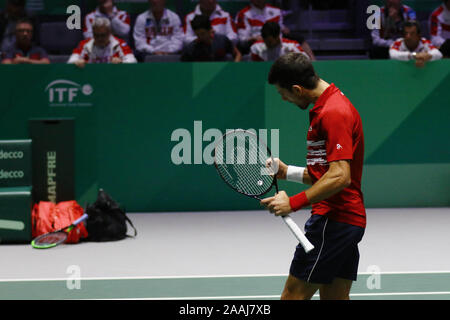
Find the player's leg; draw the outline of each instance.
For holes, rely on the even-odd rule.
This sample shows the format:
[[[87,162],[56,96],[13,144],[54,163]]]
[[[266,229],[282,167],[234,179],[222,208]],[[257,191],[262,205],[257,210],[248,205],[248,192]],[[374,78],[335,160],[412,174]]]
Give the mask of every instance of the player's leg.
[[[324,230],[325,232],[327,218],[323,216],[312,215],[305,225],[306,236],[315,247],[312,251],[306,253],[302,246],[299,244],[296,248],[289,272],[281,298],[283,300],[292,300],[290,299],[306,300],[311,299],[313,295],[317,292],[323,283],[331,283],[333,278],[325,279],[313,269],[322,264],[320,262],[324,238]],[[311,277],[313,273],[315,277]]]
[[[348,248],[347,250],[340,255],[342,263],[339,267],[335,277],[331,284],[324,284],[320,289],[320,296],[321,300],[348,300],[350,299],[349,295],[353,281],[356,281],[359,262],[360,257],[357,243]],[[362,231],[355,228],[355,232],[354,230],[356,240],[360,239]],[[338,266],[338,262],[334,262],[334,265]]]
[[[325,284],[320,287],[320,300],[350,300],[349,296],[351,288],[353,281],[351,280],[340,278],[335,278],[331,284]]]
[[[283,291],[281,296],[281,300],[310,300],[320,287],[320,285],[306,282],[291,275],[289,275],[287,280]]]

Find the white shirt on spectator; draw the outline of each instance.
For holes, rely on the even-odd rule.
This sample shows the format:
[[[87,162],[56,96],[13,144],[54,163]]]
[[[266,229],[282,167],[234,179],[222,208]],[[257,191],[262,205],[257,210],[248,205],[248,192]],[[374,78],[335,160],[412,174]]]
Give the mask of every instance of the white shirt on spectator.
[[[111,16],[101,13],[97,6],[96,10],[86,15],[84,24],[83,35],[85,39],[92,38],[93,36],[92,30],[92,26],[94,22],[97,17],[103,17],[108,18],[111,22],[111,27],[113,34],[118,37],[127,39],[130,29],[130,18],[127,12],[122,10],[117,9],[117,7],[113,7],[113,12]]]
[[[372,42],[375,46],[384,47],[390,47],[394,43],[395,39],[385,39],[384,34],[385,30],[384,29],[386,16],[386,7],[382,7],[380,11],[380,17],[378,17],[381,22],[381,29],[375,29],[371,31]],[[416,14],[414,10],[410,7],[406,5],[402,5],[401,9],[404,22],[405,21],[416,20]]]
[[[150,53],[158,52],[175,53],[181,51],[183,44],[183,40],[184,36],[181,21],[178,15],[169,9],[164,9],[164,13],[158,24],[151,10],[146,11],[138,16],[134,28],[133,34],[136,50],[143,52]]]
[[[263,26],[266,22],[277,22],[282,30],[284,27],[282,14],[281,9],[268,4],[266,4],[264,8],[260,9],[251,4],[243,9],[237,14],[236,19],[237,31],[239,40],[244,42],[250,39],[261,35],[261,30]]]
[[[237,36],[236,31],[233,20],[230,14],[222,9],[218,4],[210,17],[211,25],[215,33],[227,36],[235,45],[237,41]],[[192,28],[191,23],[196,15],[203,15],[199,5],[197,5],[194,11],[186,15],[184,23],[185,44],[188,44],[197,38]]]
[[[439,47],[448,39],[450,39],[450,12],[444,4],[443,4],[431,13],[430,20],[430,33],[432,42],[435,46]]]
[[[431,61],[438,60],[442,58],[442,54],[435,46],[431,44],[431,41],[424,38],[422,38],[417,47],[414,51],[410,51],[408,47],[407,47],[405,43],[404,38],[400,38],[395,41],[391,46],[389,52],[391,59],[403,61],[407,61],[412,60],[412,53],[414,52],[418,53],[425,52],[429,53],[432,57]]]
[[[123,40],[111,35],[109,44],[105,48],[101,48],[94,45],[94,39],[92,38],[81,41],[77,48],[74,50],[67,63],[74,63],[78,60],[82,59],[89,63],[110,63],[113,57],[116,57],[122,59],[122,63],[136,63],[137,61],[133,54],[131,49],[124,40]]]
[[[253,61],[275,61],[279,57],[291,52],[301,53],[305,55],[308,59],[309,57],[298,42],[293,40],[285,39],[281,38],[281,44],[274,48],[268,48],[264,41],[258,41],[253,44],[250,49],[251,59]]]

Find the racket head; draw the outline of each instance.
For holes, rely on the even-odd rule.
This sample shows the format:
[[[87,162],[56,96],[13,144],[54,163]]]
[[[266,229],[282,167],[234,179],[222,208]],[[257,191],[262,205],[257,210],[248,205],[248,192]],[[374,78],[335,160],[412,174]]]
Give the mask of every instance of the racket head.
[[[31,244],[33,248],[41,249],[45,249],[54,247],[66,241],[67,237],[68,236],[66,232],[62,231],[55,231],[57,232],[52,232],[41,235],[32,240]]]
[[[266,164],[269,159],[274,164],[273,158],[270,150],[264,142],[252,131],[240,129],[228,130],[217,143],[214,150],[214,165],[219,175],[225,183],[236,191],[240,193],[257,199],[261,196],[269,192],[274,184],[277,189],[276,174],[273,167],[268,167]]]

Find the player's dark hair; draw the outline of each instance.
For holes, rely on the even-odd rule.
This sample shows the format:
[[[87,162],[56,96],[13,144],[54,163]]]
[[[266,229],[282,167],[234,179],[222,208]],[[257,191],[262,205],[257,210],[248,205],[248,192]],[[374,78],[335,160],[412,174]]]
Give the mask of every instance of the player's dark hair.
[[[420,34],[421,34],[421,26],[419,22],[414,20],[410,20],[403,23],[402,27],[403,33],[405,28],[406,27],[416,27],[417,33]]]
[[[204,15],[196,15],[192,21],[191,22],[192,29],[195,31],[195,30],[202,29],[211,30],[212,26],[211,25],[210,19],[208,16]]]
[[[279,37],[281,30],[279,24],[275,22],[266,22],[263,26],[261,30],[262,39],[263,38],[265,39],[270,36],[275,38],[278,37]]]
[[[289,53],[277,59],[272,66],[268,78],[268,82],[273,85],[277,84],[282,88],[289,90],[291,90],[293,85],[299,85],[310,90],[315,89],[320,79],[316,73],[310,60],[301,53]]]
[[[16,25],[16,26],[20,24],[28,24],[32,26],[34,30],[34,25],[32,20],[26,17],[23,18],[21,18],[17,20]]]

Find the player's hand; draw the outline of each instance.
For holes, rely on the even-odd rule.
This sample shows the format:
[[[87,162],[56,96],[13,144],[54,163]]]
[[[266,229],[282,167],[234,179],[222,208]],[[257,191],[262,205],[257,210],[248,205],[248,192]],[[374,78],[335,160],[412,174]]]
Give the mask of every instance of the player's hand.
[[[83,59],[81,59],[74,62],[74,64],[79,68],[84,68],[86,64],[86,61]]]
[[[288,166],[278,158],[273,158],[273,164],[272,162],[272,158],[270,158],[266,160],[266,167],[268,168],[272,168],[272,170],[275,174],[276,172],[276,178],[279,179],[284,180],[286,179],[287,171]]]
[[[12,64],[25,64],[30,63],[30,59],[26,57],[25,57],[18,56],[14,58],[12,62],[14,63]]]
[[[285,191],[279,191],[275,196],[266,198],[262,200],[261,200],[260,204],[266,207],[269,211],[277,216],[283,216],[287,215],[292,212],[292,207],[291,209],[289,198]]]
[[[113,57],[111,60],[111,63],[114,64],[118,64],[122,63],[122,59],[117,57]]]

